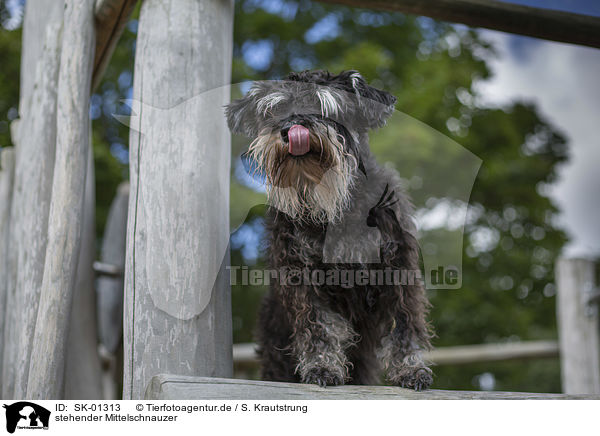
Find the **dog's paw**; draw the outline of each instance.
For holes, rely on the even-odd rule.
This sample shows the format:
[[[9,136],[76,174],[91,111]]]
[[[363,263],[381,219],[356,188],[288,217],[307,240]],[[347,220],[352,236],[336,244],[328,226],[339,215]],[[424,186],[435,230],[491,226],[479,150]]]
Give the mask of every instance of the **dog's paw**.
[[[427,389],[433,382],[433,373],[428,367],[417,367],[415,368],[406,368],[402,370],[395,376],[389,378],[393,383],[401,387],[413,389],[416,391],[421,391]]]
[[[316,384],[322,387],[331,386],[344,385],[344,378],[342,374],[337,371],[333,371],[329,369],[320,367],[314,367],[307,371],[307,372],[302,378],[302,382],[308,384]]]

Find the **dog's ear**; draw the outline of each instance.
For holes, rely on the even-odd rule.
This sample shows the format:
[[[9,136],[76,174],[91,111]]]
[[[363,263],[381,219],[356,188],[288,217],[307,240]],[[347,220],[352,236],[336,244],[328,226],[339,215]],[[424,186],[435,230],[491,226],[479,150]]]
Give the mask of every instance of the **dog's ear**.
[[[255,117],[256,109],[254,103],[254,99],[247,95],[229,103],[229,104],[225,106],[225,113],[229,127],[232,133],[246,135],[244,136],[252,137],[256,136],[256,128]]]
[[[365,79],[361,76],[359,72],[354,70],[344,71],[334,78],[335,81],[340,81],[344,83],[344,89],[348,92],[355,94],[360,111],[364,122],[368,128],[374,128],[384,126],[387,119],[393,114],[395,107],[396,97],[387,92],[368,85]]]

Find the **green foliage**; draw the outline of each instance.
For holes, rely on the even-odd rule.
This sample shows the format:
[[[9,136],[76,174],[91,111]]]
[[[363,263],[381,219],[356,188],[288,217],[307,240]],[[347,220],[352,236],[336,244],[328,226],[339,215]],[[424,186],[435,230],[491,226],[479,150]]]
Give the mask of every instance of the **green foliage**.
[[[10,122],[18,117],[20,57],[21,47],[21,30],[9,31],[2,29],[0,31],[0,59],[2,59],[2,68],[0,68],[0,147],[12,146],[12,142],[10,136]]]

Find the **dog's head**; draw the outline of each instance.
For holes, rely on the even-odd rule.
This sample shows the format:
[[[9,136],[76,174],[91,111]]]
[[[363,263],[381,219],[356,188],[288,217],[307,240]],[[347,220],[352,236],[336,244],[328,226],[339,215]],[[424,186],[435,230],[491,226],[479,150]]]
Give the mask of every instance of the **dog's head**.
[[[357,71],[345,71],[335,76],[325,71],[306,71],[299,73],[291,73],[285,80],[255,82],[246,96],[230,103],[225,110],[232,133],[242,134],[253,139],[247,154],[254,167],[265,175],[269,200],[272,205],[295,219],[320,223],[331,222],[339,218],[350,201],[350,190],[358,171],[363,171],[359,135],[370,129],[383,126],[386,120],[393,112],[396,98],[388,93],[369,86]]]

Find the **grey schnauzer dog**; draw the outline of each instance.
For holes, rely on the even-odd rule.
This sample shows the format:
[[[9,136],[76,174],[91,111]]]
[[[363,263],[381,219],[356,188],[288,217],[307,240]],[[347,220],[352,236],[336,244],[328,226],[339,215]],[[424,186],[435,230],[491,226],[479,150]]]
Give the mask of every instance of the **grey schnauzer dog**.
[[[288,272],[286,279],[272,284],[260,311],[257,332],[263,379],[325,385],[356,384],[378,384],[382,369],[390,383],[419,390],[427,388],[432,382],[432,373],[422,358],[422,352],[430,348],[432,331],[426,320],[429,306],[421,280],[391,280],[373,272],[419,272],[418,247],[411,215],[412,208],[395,171],[378,165],[369,148],[368,130],[383,126],[393,112],[396,98],[387,92],[369,86],[357,71],[345,71],[337,75],[324,71],[290,73],[284,81],[255,82],[247,95],[226,106],[226,115],[231,131],[254,139],[246,155],[252,169],[264,176],[269,206],[266,217],[268,261],[271,269]],[[357,274],[353,286],[342,286],[336,278],[349,271]],[[367,253],[375,244],[377,253]]]

